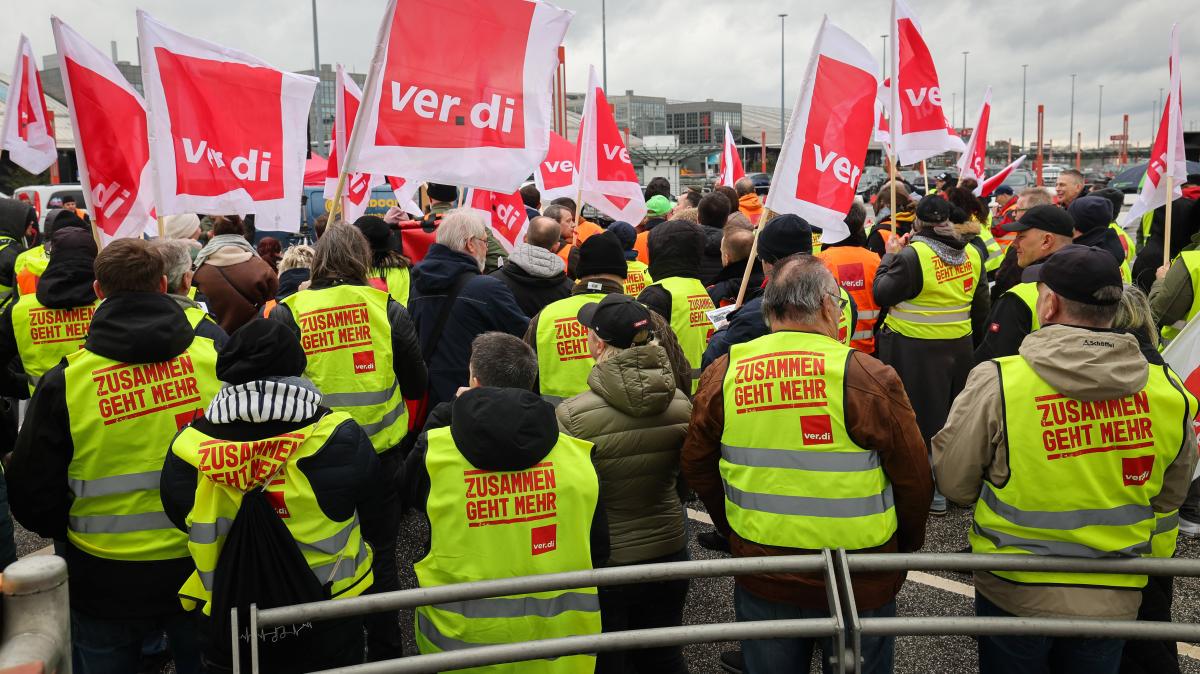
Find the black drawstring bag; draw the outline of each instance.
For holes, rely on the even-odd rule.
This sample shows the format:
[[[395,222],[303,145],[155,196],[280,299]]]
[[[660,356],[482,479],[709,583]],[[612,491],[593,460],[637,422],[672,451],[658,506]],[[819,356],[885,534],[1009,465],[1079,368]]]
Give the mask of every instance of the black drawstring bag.
[[[246,493],[227,536],[215,570],[212,592],[212,608],[205,635],[205,660],[209,671],[230,671],[232,662],[230,613],[233,606],[238,606],[239,649],[242,671],[250,671],[249,606],[256,603],[258,610],[330,599],[330,594],[310,569],[295,541],[261,489],[257,488]],[[330,621],[318,621],[258,629],[260,672],[299,672],[325,669],[362,662],[363,652],[362,618]],[[353,557],[341,559],[341,564],[354,564]]]

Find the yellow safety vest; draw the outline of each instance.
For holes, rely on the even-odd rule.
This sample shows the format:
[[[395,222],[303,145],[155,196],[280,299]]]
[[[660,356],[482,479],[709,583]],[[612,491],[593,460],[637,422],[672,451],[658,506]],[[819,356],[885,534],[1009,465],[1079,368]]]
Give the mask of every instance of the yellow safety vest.
[[[14,277],[17,284],[16,292],[20,295],[33,294],[36,290],[38,282],[48,266],[49,256],[44,245],[38,245],[19,254],[14,261]]]
[[[282,303],[290,308],[307,358],[305,374],[323,394],[323,404],[332,409],[346,412],[358,422],[370,438],[377,452],[389,451],[404,438],[408,430],[408,413],[394,372],[390,325],[387,315],[388,292],[365,286],[342,284],[316,290],[302,290],[284,299]]]
[[[1015,285],[1005,292],[1014,296],[1025,304],[1029,309],[1031,317],[1031,333],[1040,329],[1040,320],[1037,313],[1036,304],[1038,296],[1037,284],[1032,282],[1026,282]]]
[[[425,462],[431,482],[426,509],[431,529],[431,546],[427,555],[413,566],[421,588],[482,580],[591,569],[590,529],[598,498],[598,479],[590,458],[591,443],[560,434],[556,445],[541,462],[523,471],[497,472],[476,469],[462,456],[448,427],[430,431]],[[435,604],[416,608],[415,623],[417,647],[424,654],[495,644],[518,643],[539,639],[596,634],[601,632],[600,610],[595,587]],[[595,665],[594,655],[579,655],[464,670],[473,672],[592,673]]]
[[[682,277],[670,277],[655,282],[651,285],[661,287],[671,295],[671,311],[670,324],[692,369],[691,375],[692,379],[691,393],[695,393],[698,387],[702,358],[708,342],[715,328],[706,313],[716,308],[703,285],[698,279]]]
[[[841,309],[838,326],[839,331],[838,336],[838,341],[842,342],[845,346],[850,346],[852,341],[857,338],[853,329],[853,314],[850,304],[850,296],[846,290],[839,285],[839,291],[843,305]]]
[[[543,398],[554,404],[588,390],[587,379],[595,363],[588,346],[588,330],[576,318],[578,312],[584,305],[601,301],[605,297],[601,292],[571,296],[547,305],[540,313],[536,337],[540,392]]]
[[[892,488],[875,451],[856,445],[845,426],[845,368],[853,350],[827,336],[797,332],[777,332],[731,348],[723,389],[724,427],[722,432],[720,469],[725,489],[725,509],[731,528],[744,539],[766,545],[810,549],[826,547],[860,549],[881,545],[891,538],[897,527]]]
[[[35,294],[20,296],[11,313],[13,331],[20,359],[27,378],[31,395],[43,375],[59,363],[66,356],[83,347],[92,317],[100,299],[88,305],[66,309],[50,309],[40,303]]]
[[[969,535],[973,552],[1054,555],[1087,558],[1132,557],[1154,552],[1151,541],[1158,521],[1149,502],[1161,491],[1165,471],[1183,448],[1184,432],[1190,433],[1198,402],[1167,373],[1167,367],[1150,365],[1147,386],[1130,396],[1116,400],[1078,401],[1059,394],[1019,355],[995,359],[1001,378],[1010,478],[1002,487],[985,482],[974,515],[974,525]],[[1017,583],[1141,588],[1146,576],[1118,574],[1078,574],[1054,572],[992,572],[998,577]]]
[[[648,272],[648,265],[635,259],[627,261],[627,276],[623,285],[623,293],[629,296],[635,298],[644,290],[646,286],[652,284],[653,280]]]
[[[183,311],[194,331],[206,318],[216,324],[216,320],[208,312],[198,307],[185,307]]]
[[[965,262],[956,266],[946,265],[928,244],[916,239],[910,245],[919,258],[923,284],[920,293],[915,297],[892,306],[885,319],[885,325],[904,336],[921,339],[955,339],[972,333],[970,313],[974,293],[983,276],[982,260],[974,246],[968,245],[964,248],[967,257]]]
[[[67,471],[73,499],[69,512],[67,539],[77,548],[93,556],[121,561],[150,561],[188,557],[187,537],[165,516],[159,492],[160,475],[168,446],[180,428],[202,413],[221,386],[215,372],[216,351],[211,340],[197,336],[183,353],[163,363],[124,364],[82,348],[66,356],[65,381],[73,455]]]
[[[372,269],[369,274],[369,281],[372,287],[385,291],[395,300],[402,305],[407,306],[410,294],[410,270],[406,268],[392,268],[387,269],[381,274],[379,269]]]
[[[985,245],[987,253],[987,257],[984,261],[985,272],[993,272],[997,270],[1003,261],[1004,251],[996,240],[987,226],[981,228],[979,236]]]
[[[1193,302],[1184,318],[1170,325],[1164,325],[1161,330],[1162,343],[1164,347],[1177,337],[1190,320],[1200,312],[1200,250],[1182,251],[1174,263],[1182,264],[1188,271],[1192,285],[1193,297]]]
[[[321,508],[310,483],[297,463],[320,453],[338,426],[353,420],[343,412],[332,412],[303,428],[277,436],[253,441],[241,442],[213,438],[188,425],[173,441],[170,451],[199,471],[195,499],[187,518],[187,548],[197,568],[180,589],[180,600],[186,611],[202,603],[204,615],[211,615],[211,596],[215,571],[226,537],[241,506],[244,493],[268,480],[265,495],[298,545],[304,559],[320,583],[328,588],[331,599],[359,596],[372,585],[372,551],[361,535],[357,513],[344,521],[331,520]]]

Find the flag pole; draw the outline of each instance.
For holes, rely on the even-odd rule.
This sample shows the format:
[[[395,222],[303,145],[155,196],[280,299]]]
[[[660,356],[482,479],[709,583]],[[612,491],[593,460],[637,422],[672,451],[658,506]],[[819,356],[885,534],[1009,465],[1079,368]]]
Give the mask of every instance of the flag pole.
[[[160,215],[157,215],[156,218],[158,237],[161,238],[165,238],[165,231],[164,216]]]
[[[925,195],[929,195],[929,189],[928,172],[926,162],[926,160],[921,160],[921,170],[923,178]]]
[[[753,265],[756,259],[759,234],[762,229],[765,225],[774,215],[770,209],[765,209],[763,215],[754,229],[754,236],[751,248],[735,304],[736,308],[743,305],[752,271]]]
[[[1174,176],[1168,174],[1166,181],[1166,199],[1164,219],[1164,237],[1163,266],[1169,266],[1171,262],[1171,233],[1172,223]]]
[[[897,237],[896,194],[896,158],[894,153],[889,152],[889,171],[890,177],[889,181],[890,189],[890,205],[891,209],[890,214],[892,235]]]

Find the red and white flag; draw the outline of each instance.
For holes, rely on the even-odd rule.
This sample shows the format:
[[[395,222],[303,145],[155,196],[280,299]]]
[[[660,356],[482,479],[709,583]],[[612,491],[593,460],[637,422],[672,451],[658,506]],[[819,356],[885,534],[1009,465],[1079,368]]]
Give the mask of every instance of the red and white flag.
[[[978,182],[983,181],[986,175],[986,162],[987,134],[991,108],[991,90],[990,86],[986,89],[979,115],[978,120],[966,145],[966,152],[961,156],[957,165],[960,171],[959,180],[973,179]]]
[[[552,77],[558,65],[558,48],[574,14],[539,0],[389,0],[381,25],[366,87],[363,116],[346,152],[351,170],[384,175],[401,165],[408,173],[433,182],[477,187],[508,193],[517,189],[547,153],[552,115]]]
[[[13,163],[33,174],[39,174],[47,170],[58,159],[53,127],[47,107],[35,59],[29,39],[22,34],[19,40],[16,58],[8,91],[6,111],[0,143],[0,149],[7,150]]]
[[[421,185],[420,181],[409,180],[404,178],[392,176],[388,176],[387,181],[395,196],[398,206],[410,215],[419,218],[423,215],[419,205],[415,202],[415,197]]]
[[[853,202],[875,123],[875,102],[878,86],[878,67],[869,50],[824,17],[803,80],[765,206],[775,212],[799,215],[823,230],[822,241],[830,244],[844,239],[850,233],[843,219]]]
[[[893,0],[891,23],[891,60],[889,78],[896,86],[890,88],[889,123],[893,138],[891,142],[900,164],[911,165],[933,156],[947,152],[964,152],[965,146],[945,117],[936,67],[922,35],[916,16],[903,0]]]
[[[536,186],[544,203],[563,197],[578,198],[576,162],[578,155],[576,145],[551,130],[548,153],[534,174]]]
[[[468,191],[465,201],[467,207],[479,213],[485,220],[497,240],[510,253],[517,244],[523,242],[529,223],[524,204],[519,190],[508,195],[478,188],[473,188]]]
[[[251,55],[175,31],[139,10],[137,14],[144,89],[148,111],[150,158],[158,216],[188,213],[256,215],[256,227],[266,230],[298,232],[307,140],[308,112],[318,79],[285,72]]]
[[[589,83],[577,140],[579,184],[583,201],[614,220],[637,224],[644,218],[647,212],[643,193],[623,139],[593,65],[589,70]]]
[[[983,198],[989,197],[1008,177],[1012,172],[1022,164],[1027,156],[1023,154],[991,177],[984,180],[977,186],[973,192],[975,196]]]
[[[1193,318],[1184,325],[1181,331],[1162,352],[1163,361],[1180,377],[1184,386],[1191,394],[1200,398],[1200,319]],[[1200,413],[1193,422],[1194,429],[1200,438]],[[1197,466],[1196,476],[1200,476],[1200,466]]]
[[[345,71],[341,64],[337,64],[335,76],[335,116],[331,131],[331,141],[325,180],[324,196],[328,201],[335,198],[342,165],[341,158],[346,155],[347,140],[352,132],[362,98],[361,90]],[[353,223],[366,212],[369,204],[371,191],[374,186],[385,181],[379,176],[360,173],[347,173],[342,191],[341,218],[343,222]]]
[[[57,17],[51,20],[71,120],[75,133],[77,158],[86,206],[100,234],[101,246],[117,238],[137,237],[157,231],[150,177],[146,111],[143,99],[129,83],[110,59]]]
[[[1167,98],[1139,195],[1125,216],[1122,224],[1128,224],[1142,217],[1145,213],[1163,206],[1182,195],[1181,185],[1186,181],[1187,174],[1182,119],[1182,100],[1180,50],[1177,23],[1171,29],[1169,71],[1170,77]],[[1170,194],[1167,193],[1167,177],[1173,178],[1173,186]]]
[[[720,157],[718,185],[733,187],[736,181],[744,177],[745,172],[728,123],[726,123],[722,155]]]

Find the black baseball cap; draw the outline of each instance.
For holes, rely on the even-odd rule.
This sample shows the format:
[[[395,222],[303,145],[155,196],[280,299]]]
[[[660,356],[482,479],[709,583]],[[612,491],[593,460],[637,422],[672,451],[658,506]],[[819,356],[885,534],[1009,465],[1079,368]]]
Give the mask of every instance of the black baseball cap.
[[[1032,229],[1037,229],[1064,236],[1073,237],[1074,229],[1074,218],[1064,209],[1055,205],[1045,204],[1032,207],[1017,221],[1004,226],[1005,231],[1016,232]]]
[[[587,304],[581,307],[577,315],[579,322],[593,331],[605,342],[620,348],[625,348],[649,342],[652,336],[652,325],[649,310],[632,298],[619,293],[606,295],[600,302]]]
[[[1090,305],[1110,305],[1118,303],[1123,285],[1118,262],[1112,254],[1102,249],[1075,244],[1070,244],[1058,250],[1043,263],[1029,267],[1022,273],[1022,282],[1044,283],[1055,293],[1065,298]],[[1118,291],[1111,300],[1099,298],[1097,290],[1111,286]]]

